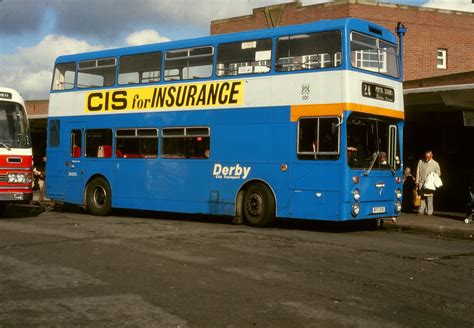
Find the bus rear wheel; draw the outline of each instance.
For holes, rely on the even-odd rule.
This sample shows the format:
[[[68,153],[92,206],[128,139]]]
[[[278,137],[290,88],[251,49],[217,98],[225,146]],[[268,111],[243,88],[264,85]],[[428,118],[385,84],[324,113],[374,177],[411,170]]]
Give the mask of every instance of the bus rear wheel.
[[[248,225],[256,227],[265,227],[272,226],[275,222],[275,200],[271,191],[267,186],[262,183],[254,183],[245,190],[243,201],[243,215]]]
[[[111,190],[109,184],[103,177],[99,177],[94,179],[87,185],[86,192],[86,203],[88,212],[93,215],[101,216],[105,216],[109,214],[111,210]]]

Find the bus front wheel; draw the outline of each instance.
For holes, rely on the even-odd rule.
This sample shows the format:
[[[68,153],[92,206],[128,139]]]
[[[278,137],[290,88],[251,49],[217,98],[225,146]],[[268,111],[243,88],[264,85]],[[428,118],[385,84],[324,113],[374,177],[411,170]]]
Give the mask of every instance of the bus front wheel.
[[[262,183],[254,183],[245,190],[243,202],[243,214],[246,221],[250,226],[259,227],[267,227],[273,225],[275,221],[275,200],[271,191],[267,186]]]
[[[90,214],[100,216],[105,216],[109,214],[111,210],[111,190],[109,184],[103,177],[99,177],[94,179],[87,185],[86,194],[86,201],[87,209]]]

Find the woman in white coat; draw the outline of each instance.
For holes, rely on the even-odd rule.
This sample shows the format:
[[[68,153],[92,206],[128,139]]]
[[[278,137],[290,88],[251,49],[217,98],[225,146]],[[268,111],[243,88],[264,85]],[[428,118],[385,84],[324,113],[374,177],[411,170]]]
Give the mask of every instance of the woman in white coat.
[[[433,215],[433,194],[434,190],[430,185],[434,184],[433,179],[432,173],[437,175],[438,179],[441,175],[440,165],[433,159],[433,155],[432,151],[426,151],[425,154],[425,159],[419,161],[417,168],[416,181],[416,186],[419,191],[421,195],[421,204],[419,208],[418,215]],[[429,188],[427,188],[427,181],[428,183]]]

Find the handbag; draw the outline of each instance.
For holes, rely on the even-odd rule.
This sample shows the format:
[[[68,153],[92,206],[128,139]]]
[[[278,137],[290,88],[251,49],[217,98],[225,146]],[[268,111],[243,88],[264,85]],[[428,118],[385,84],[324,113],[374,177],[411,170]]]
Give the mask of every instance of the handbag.
[[[421,194],[420,196],[416,189],[414,190],[413,191],[413,206],[416,207],[420,207],[421,205]]]

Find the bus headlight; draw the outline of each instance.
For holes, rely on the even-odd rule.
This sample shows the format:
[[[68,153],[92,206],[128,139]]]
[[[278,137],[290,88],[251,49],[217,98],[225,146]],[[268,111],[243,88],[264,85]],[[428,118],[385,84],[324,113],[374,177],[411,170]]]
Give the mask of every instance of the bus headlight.
[[[23,184],[27,183],[27,177],[25,173],[8,173],[7,179],[8,183],[14,183]],[[31,183],[31,177],[29,180],[30,180]]]
[[[355,201],[358,201],[360,198],[360,191],[357,189],[356,188],[353,192],[353,197]]]
[[[400,213],[402,208],[401,202],[399,201],[398,200],[395,204],[395,209],[394,207],[395,213]]]
[[[352,214],[354,217],[358,215],[360,211],[360,206],[358,202],[355,202],[352,206]]]
[[[397,188],[395,191],[396,197],[399,201],[402,197],[402,192],[401,190]]]

